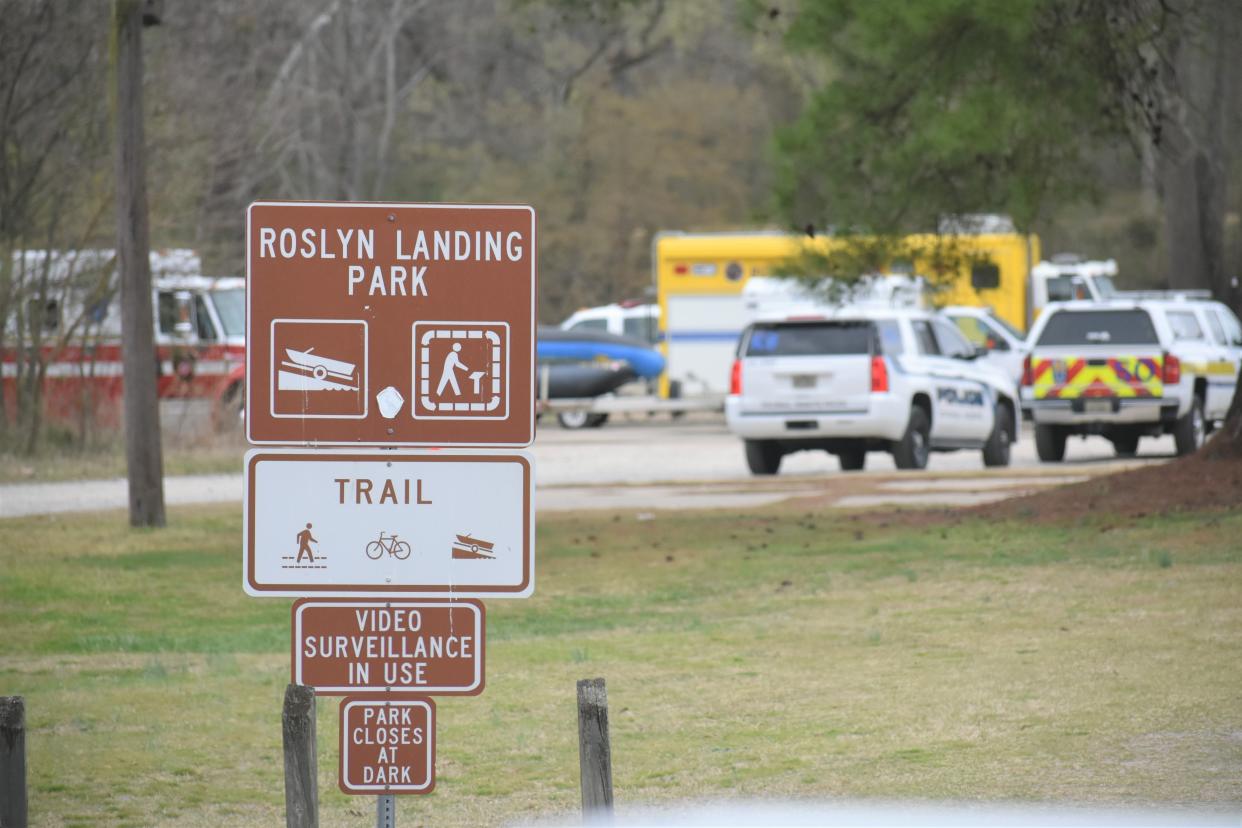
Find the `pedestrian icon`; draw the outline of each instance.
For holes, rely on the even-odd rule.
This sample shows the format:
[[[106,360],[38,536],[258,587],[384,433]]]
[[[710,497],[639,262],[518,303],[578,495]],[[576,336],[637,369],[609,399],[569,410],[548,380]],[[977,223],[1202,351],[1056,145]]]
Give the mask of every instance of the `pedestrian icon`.
[[[420,322],[412,327],[413,375],[412,416],[416,419],[504,419],[508,417],[508,363],[509,327],[503,322]]]
[[[454,343],[444,360],[441,378],[436,390],[437,396],[442,396],[446,385],[451,385],[454,396],[461,396],[461,391],[458,385],[456,371],[459,370],[468,371],[468,367],[461,363],[459,357],[462,347],[461,343]]]
[[[300,418],[361,419],[366,417],[368,406],[368,328],[365,320],[274,319],[271,324],[271,416],[279,418]]]
[[[307,522],[304,527],[293,536],[293,542],[297,548],[296,557],[290,546],[290,554],[281,556],[281,568],[302,570],[309,569],[326,569],[327,556],[318,548],[319,542],[313,533],[313,523]]]
[[[318,543],[311,533],[312,523],[306,523],[306,529],[298,533],[296,537],[299,547],[296,563],[300,563],[305,554],[313,564],[315,559],[313,551],[309,544],[313,542]]]

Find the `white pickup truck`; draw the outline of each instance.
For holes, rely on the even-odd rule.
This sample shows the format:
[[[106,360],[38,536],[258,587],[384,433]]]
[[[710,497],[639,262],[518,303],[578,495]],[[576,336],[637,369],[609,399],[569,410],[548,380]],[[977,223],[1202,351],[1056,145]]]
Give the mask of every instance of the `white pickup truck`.
[[[1042,462],[1061,462],[1069,435],[1100,435],[1111,441],[1118,456],[1134,456],[1141,437],[1172,433],[1178,455],[1195,452],[1216,422],[1223,419],[1234,394],[1242,355],[1242,325],[1227,307],[1218,302],[1189,299],[1121,299],[1102,302],[1051,303],[1031,331],[1022,385],[1023,414],[1034,421],[1037,453]]]
[[[761,318],[743,330],[732,369],[730,394],[725,405],[728,428],[744,440],[747,463],[754,474],[775,475],[785,454],[805,450],[823,450],[836,455],[843,470],[862,470],[868,451],[889,451],[900,469],[924,469],[932,451],[980,449],[985,466],[1007,466],[1011,444],[1018,436],[1018,401],[1016,385],[1005,373],[979,359],[982,352],[970,345],[954,325],[938,313],[915,309],[847,307],[839,309]]]

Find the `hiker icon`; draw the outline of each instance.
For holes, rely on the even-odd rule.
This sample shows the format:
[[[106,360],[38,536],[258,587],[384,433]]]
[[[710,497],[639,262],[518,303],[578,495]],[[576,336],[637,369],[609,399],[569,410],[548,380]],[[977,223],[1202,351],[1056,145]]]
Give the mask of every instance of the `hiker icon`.
[[[315,558],[314,553],[310,546],[310,543],[319,543],[311,534],[312,524],[308,522],[305,529],[296,534],[296,539],[299,545],[298,555],[295,562],[300,563],[305,554],[313,564]]]
[[[454,343],[444,360],[441,376],[436,391],[437,396],[442,394],[446,385],[451,386],[454,396],[460,396],[461,392],[458,382],[457,371],[469,372],[469,368],[460,361],[459,354],[462,348],[461,343]]]
[[[413,388],[410,409],[414,419],[446,418],[451,419],[506,419],[508,415],[508,324],[501,322],[437,322],[420,320],[412,326]]]

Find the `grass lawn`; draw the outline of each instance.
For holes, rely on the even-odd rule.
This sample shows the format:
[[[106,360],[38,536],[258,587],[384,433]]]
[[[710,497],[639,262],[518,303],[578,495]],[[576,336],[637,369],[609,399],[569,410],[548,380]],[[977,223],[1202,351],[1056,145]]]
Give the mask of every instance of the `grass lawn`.
[[[475,699],[438,699],[438,784],[434,795],[403,798],[399,819],[439,825],[489,824],[578,808],[575,679],[602,675],[608,681],[617,803],[725,797],[857,797],[1050,801],[1118,804],[1177,803],[1237,808],[1242,788],[1242,513],[1058,526],[1025,522],[880,527],[875,521],[784,506],[752,513],[684,513],[639,522],[632,514],[541,518],[535,598],[488,602],[487,690]],[[278,825],[283,809],[279,711],[288,674],[289,600],[246,598],[241,589],[240,508],[172,509],[172,529],[130,531],[122,513],[0,521],[0,693],[27,696],[31,825]],[[320,790],[323,825],[370,825],[375,803],[337,791],[337,701],[321,697],[318,724]]]

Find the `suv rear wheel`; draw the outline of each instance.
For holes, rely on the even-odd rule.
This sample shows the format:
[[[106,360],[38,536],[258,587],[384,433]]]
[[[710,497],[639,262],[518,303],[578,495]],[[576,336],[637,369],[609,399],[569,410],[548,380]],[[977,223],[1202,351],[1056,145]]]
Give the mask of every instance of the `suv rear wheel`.
[[[1186,415],[1176,421],[1173,432],[1177,456],[1181,456],[1193,453],[1201,446],[1204,440],[1206,429],[1202,399],[1196,395],[1192,400],[1192,405]]]
[[[1064,458],[1065,451],[1068,434],[1064,429],[1053,425],[1037,425],[1035,429],[1035,441],[1038,458],[1043,462],[1061,462]]]
[[[916,406],[911,409],[907,428],[902,438],[892,444],[891,452],[896,466],[900,469],[907,470],[924,469],[928,461],[930,450],[929,440],[930,424],[927,414],[922,407]]]
[[[840,467],[843,471],[858,471],[863,469],[865,465],[866,454],[865,448],[843,450],[837,454]]]
[[[779,446],[775,441],[759,440],[745,440],[745,453],[748,466],[751,472],[756,475],[773,475],[778,472],[783,454]]]
[[[1010,462],[1010,450],[1013,439],[1012,430],[1013,417],[1011,408],[1005,403],[1000,403],[995,408],[993,429],[982,451],[984,465],[988,467],[1007,467]]]

